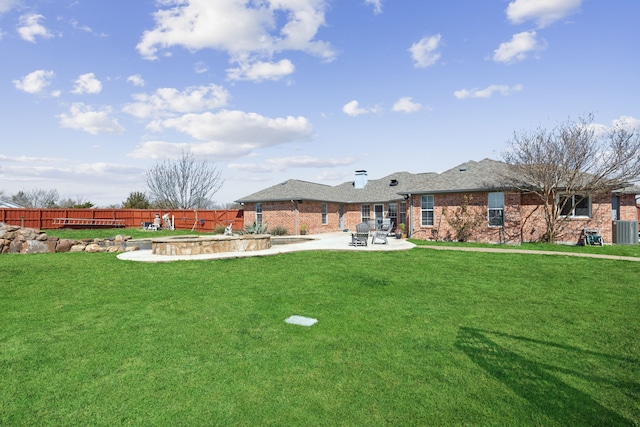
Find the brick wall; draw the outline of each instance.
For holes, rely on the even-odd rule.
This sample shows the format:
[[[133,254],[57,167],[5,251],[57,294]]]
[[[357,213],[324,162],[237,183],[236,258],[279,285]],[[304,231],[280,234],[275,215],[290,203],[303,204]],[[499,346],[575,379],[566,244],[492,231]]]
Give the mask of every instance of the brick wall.
[[[327,224],[322,224],[322,202],[305,201],[301,202],[262,202],[262,222],[268,224],[268,230],[277,227],[284,227],[289,235],[298,235],[303,224],[308,234],[314,234],[341,231],[340,222],[340,203],[327,203]],[[361,214],[361,204],[343,204],[343,211],[344,229],[353,229],[362,221]],[[246,203],[244,207],[244,215],[245,225],[251,225],[256,220],[256,203]],[[388,207],[385,203],[385,215]],[[370,214],[373,215],[373,206]]]
[[[535,242],[541,239],[546,229],[543,207],[535,196],[516,193],[505,193],[504,215],[505,215],[504,227],[490,227],[487,220],[480,224],[474,231],[471,241],[501,243]],[[447,213],[449,216],[465,202],[465,195],[470,196],[467,203],[469,216],[478,215],[487,215],[488,192],[475,192],[477,193],[434,194],[434,226],[421,226],[420,196],[414,196],[411,203],[413,232],[412,237],[429,240],[455,240],[456,232],[447,220]],[[591,201],[591,218],[573,218],[559,222],[558,243],[579,243],[584,228],[598,228],[605,241],[609,243],[612,241],[611,195],[594,196]],[[622,196],[620,212],[622,220],[632,220],[637,218],[634,196]]]
[[[434,194],[434,226],[421,226],[420,196],[413,196],[407,208],[407,221],[412,221],[413,238],[432,240],[456,239],[456,232],[447,220],[447,212],[449,216],[465,202],[465,195],[470,197],[468,201],[468,211],[470,215],[482,215],[485,219],[474,231],[472,241],[503,243],[535,242],[541,239],[545,230],[544,211],[536,196],[517,193],[505,193],[505,204],[504,209],[505,221],[503,227],[492,227],[488,226],[487,212],[488,192],[471,193]],[[290,235],[300,235],[300,228],[303,224],[309,234],[340,231],[339,203],[327,203],[327,224],[322,224],[322,203],[306,201],[296,203],[290,202],[262,202],[263,222],[268,223],[270,229],[278,226],[285,228]],[[599,228],[606,242],[611,242],[612,236],[611,197],[607,195],[592,198],[592,218],[577,218],[564,221],[559,233],[559,242],[578,243],[584,228]],[[361,222],[361,204],[344,204],[344,228],[354,230],[357,224]],[[621,196],[620,211],[622,220],[638,220],[638,215],[634,195]],[[252,224],[255,220],[256,203],[246,203],[244,209],[244,217],[245,225]],[[371,204],[371,214],[373,217],[373,204]],[[388,208],[385,203],[385,215]]]

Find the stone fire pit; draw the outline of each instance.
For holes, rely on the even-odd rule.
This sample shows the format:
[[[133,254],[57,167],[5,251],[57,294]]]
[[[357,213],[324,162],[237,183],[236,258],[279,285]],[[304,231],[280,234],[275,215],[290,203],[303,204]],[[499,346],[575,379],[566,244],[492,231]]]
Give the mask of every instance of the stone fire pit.
[[[251,235],[229,236],[218,235],[206,236],[194,235],[174,236],[152,239],[152,254],[159,255],[192,255],[209,254],[225,252],[240,252],[264,250],[271,247],[271,235]]]

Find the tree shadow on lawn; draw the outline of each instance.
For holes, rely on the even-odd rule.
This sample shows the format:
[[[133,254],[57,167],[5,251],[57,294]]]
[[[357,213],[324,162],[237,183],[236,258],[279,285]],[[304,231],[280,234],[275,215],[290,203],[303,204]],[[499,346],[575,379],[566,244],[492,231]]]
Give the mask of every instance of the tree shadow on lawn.
[[[469,357],[475,363],[519,395],[540,409],[545,415],[561,424],[568,425],[636,425],[634,422],[603,406],[587,394],[569,385],[552,372],[567,374],[592,382],[616,387],[621,390],[635,402],[638,397],[640,384],[632,382],[622,382],[587,374],[573,370],[530,360],[498,344],[490,338],[491,335],[549,346],[572,352],[572,357],[585,356],[595,356],[627,362],[635,362],[630,359],[588,351],[569,346],[505,334],[466,327],[460,327],[455,346]]]

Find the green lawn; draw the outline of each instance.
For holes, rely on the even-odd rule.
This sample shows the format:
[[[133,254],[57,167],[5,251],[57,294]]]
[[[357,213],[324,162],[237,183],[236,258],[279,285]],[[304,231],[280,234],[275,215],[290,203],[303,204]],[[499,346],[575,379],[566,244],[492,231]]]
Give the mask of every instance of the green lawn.
[[[621,256],[640,257],[640,245],[615,245],[607,244],[603,246],[594,246],[572,245],[559,244],[537,243],[524,243],[516,245],[508,244],[474,243],[476,242],[441,242],[410,239],[410,241],[420,246],[451,246],[474,247],[498,249],[510,249],[533,250],[559,252],[586,253],[597,254]]]
[[[403,252],[301,252],[269,257],[153,264],[120,261],[112,254],[74,253],[0,256],[0,425],[145,425],[299,425],[303,426],[358,425],[486,425],[519,426],[640,425],[640,263],[559,256],[427,251],[416,249]],[[283,319],[295,314],[319,319],[311,328],[286,324]]]

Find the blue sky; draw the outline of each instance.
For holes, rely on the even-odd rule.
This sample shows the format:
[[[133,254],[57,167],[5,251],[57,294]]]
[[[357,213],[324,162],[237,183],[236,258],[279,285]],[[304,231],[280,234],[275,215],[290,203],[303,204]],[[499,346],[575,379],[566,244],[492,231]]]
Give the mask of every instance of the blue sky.
[[[546,127],[593,113],[598,124],[606,128],[623,119],[631,127],[640,125],[640,3],[636,0],[449,0],[135,0],[0,0],[0,189],[6,196],[27,189],[57,189],[62,197],[92,202],[101,207],[123,202],[132,191],[146,191],[145,171],[157,161],[177,156],[185,148],[216,165],[226,183],[213,199],[222,205],[290,178],[335,185],[353,178],[354,170],[365,169],[374,180],[396,171],[439,172],[469,160],[499,159],[514,131]]]

